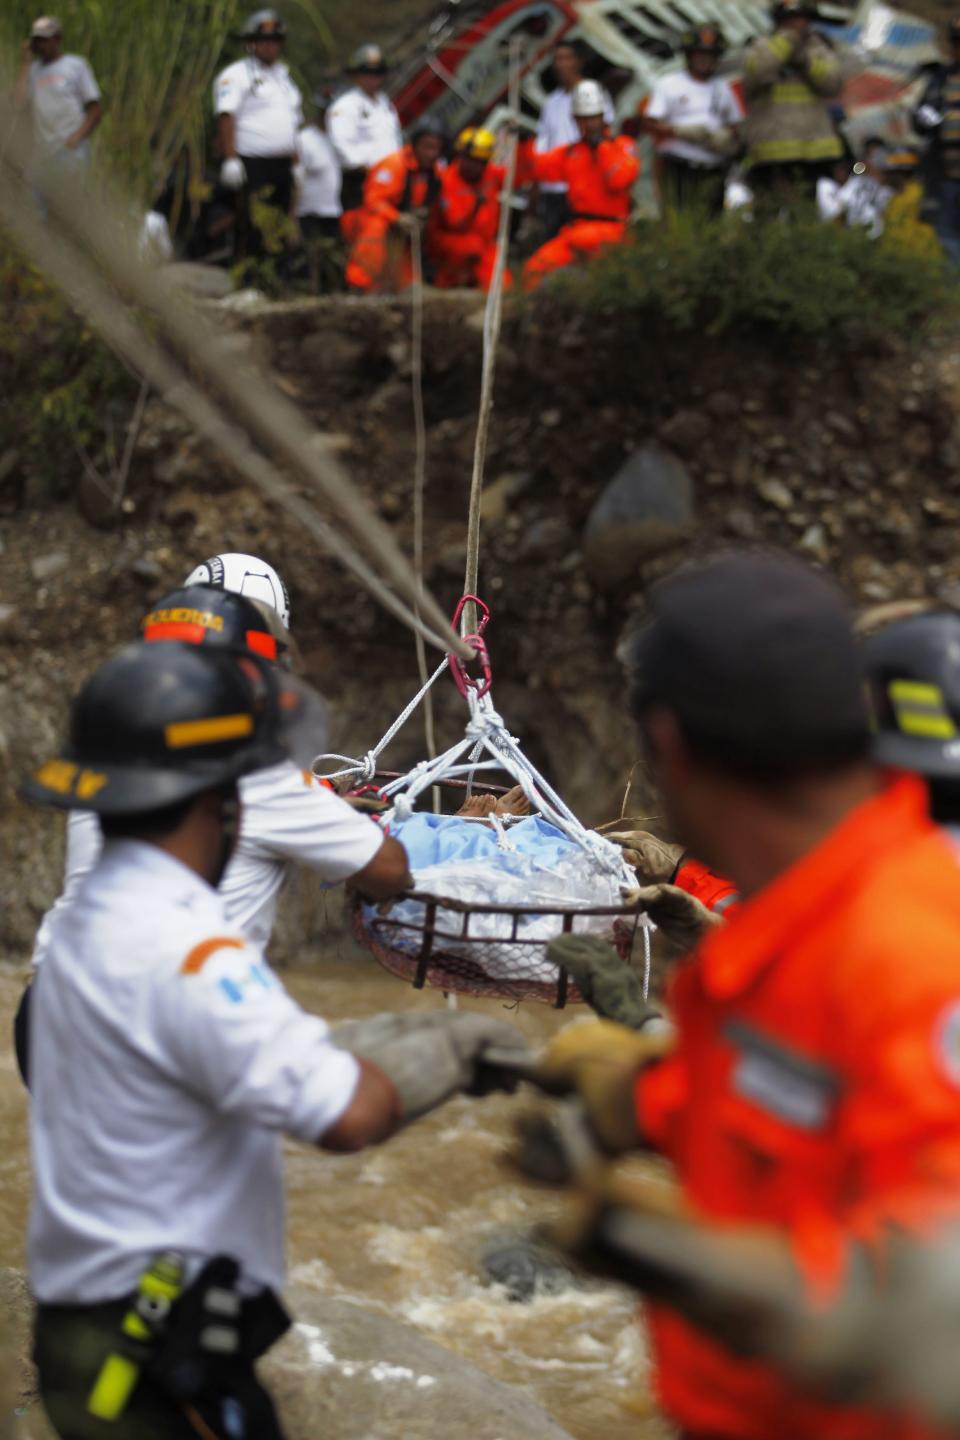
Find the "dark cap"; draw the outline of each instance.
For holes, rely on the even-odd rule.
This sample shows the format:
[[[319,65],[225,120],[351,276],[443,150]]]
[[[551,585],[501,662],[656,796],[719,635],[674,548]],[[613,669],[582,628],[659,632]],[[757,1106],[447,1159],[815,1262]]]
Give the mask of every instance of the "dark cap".
[[[791,557],[759,553],[731,553],[670,577],[655,589],[652,602],[653,618],[635,643],[632,706],[638,717],[651,705],[662,704],[674,712],[688,736],[702,742],[719,759],[760,769],[791,770],[844,759],[867,746],[869,728],[862,660],[853,631],[851,613],[840,591],[821,575]]]

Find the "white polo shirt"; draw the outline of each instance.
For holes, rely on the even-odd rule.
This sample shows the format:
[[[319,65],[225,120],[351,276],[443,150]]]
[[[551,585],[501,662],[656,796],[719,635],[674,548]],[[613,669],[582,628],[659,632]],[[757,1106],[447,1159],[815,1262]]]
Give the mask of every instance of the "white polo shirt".
[[[288,761],[240,780],[241,820],[239,840],[219,889],[230,924],[262,947],[267,947],[274,923],[280,892],[294,864],[314,869],[328,884],[337,884],[363,869],[379,850],[385,836],[376,824]],[[59,899],[43,919],[35,943],[33,963],[40,966],[48,952],[52,919],[71,906],[84,878],[97,862],[102,845],[99,823],[92,812],[73,811],[68,818],[64,888]]]
[[[29,1230],[30,1285],[40,1302],[92,1304],[129,1294],[151,1258],[164,1249],[183,1252],[193,1273],[212,1255],[227,1254],[239,1261],[247,1287],[281,1289],[284,1276],[284,1200],[280,1133],[313,1143],[344,1114],[360,1077],[356,1060],[331,1044],[327,1024],[299,1009],[261,955],[226,919],[221,897],[189,869],[152,844],[112,840],[66,910],[53,918],[48,956],[37,978],[30,1019],[31,1135],[34,1187]]]
[[[278,62],[268,66],[252,55],[224,69],[214,81],[214,113],[234,115],[236,152],[242,157],[261,158],[295,157],[297,148],[297,133],[302,123],[302,97],[285,64]]]
[[[352,87],[339,96],[327,112],[327,132],[344,169],[370,169],[387,156],[403,148],[403,136],[398,114],[390,98],[382,91],[371,97],[357,87]]]
[[[298,193],[297,212],[299,216],[315,215],[326,218],[337,218],[342,214],[341,198],[342,173],[340,163],[329,137],[317,125],[307,125],[298,134],[298,158],[303,174]]]
[[[695,79],[687,70],[669,73],[656,82],[646,114],[647,118],[657,120],[673,127],[697,126],[714,131],[742,123],[745,115],[732,88],[726,81],[716,77],[703,81]],[[658,152],[706,168],[718,168],[726,163],[722,157],[696,143],[677,138],[658,144]]]
[[[580,141],[581,134],[577,121],[572,112],[572,92],[558,86],[548,96],[540,112],[534,149],[538,153],[543,153],[563,145],[570,145]],[[547,193],[562,193],[567,191],[566,182],[541,182],[538,188]],[[609,126],[614,121],[614,108],[609,95],[604,91],[604,119]]]

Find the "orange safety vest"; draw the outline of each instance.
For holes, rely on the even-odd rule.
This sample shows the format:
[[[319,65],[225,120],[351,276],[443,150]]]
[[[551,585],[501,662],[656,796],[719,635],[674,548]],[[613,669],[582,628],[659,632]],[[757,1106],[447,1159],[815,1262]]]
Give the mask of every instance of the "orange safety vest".
[[[614,137],[608,135],[594,148],[582,140],[541,153],[535,152],[529,144],[522,147],[519,171],[519,184],[535,180],[550,183],[566,183],[571,221],[583,220],[625,222],[629,219],[631,205],[630,190],[640,173],[640,162],[633,141],[625,136]]]
[[[827,1303],[839,1288],[858,1242],[882,1238],[890,1225],[921,1232],[960,1217],[960,873],[948,840],[928,817],[926,787],[914,776],[901,776],[850,814],[819,846],[737,910],[703,942],[672,978],[671,1006],[679,1034],[676,1054],[639,1075],[636,1093],[640,1128],[651,1144],[672,1159],[691,1208],[709,1220],[777,1227],[789,1242],[814,1301]],[[931,1433],[914,1421],[814,1398],[764,1362],[739,1357],[661,1304],[648,1307],[660,1395],[667,1412],[689,1433],[742,1440],[910,1440]]]
[[[462,176],[459,164],[455,162],[446,168],[441,180],[439,194],[432,210],[427,230],[428,246],[432,237],[441,240],[444,234],[473,234],[488,242],[493,242],[496,238],[500,212],[500,197],[505,177],[504,166],[488,164],[478,183],[470,184]]]
[[[365,181],[362,211],[382,216],[393,224],[401,213],[430,206],[438,194],[441,183],[441,172],[438,166],[426,174],[419,169],[412,146],[406,145],[404,149],[387,156],[371,169]]]

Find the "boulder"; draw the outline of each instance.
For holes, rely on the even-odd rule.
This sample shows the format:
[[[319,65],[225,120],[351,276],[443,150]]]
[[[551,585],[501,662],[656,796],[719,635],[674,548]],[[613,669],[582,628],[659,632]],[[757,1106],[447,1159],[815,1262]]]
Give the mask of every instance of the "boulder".
[[[220,267],[199,262],[181,261],[165,265],[161,273],[164,280],[173,288],[204,299],[220,299],[232,293],[234,289],[233,279],[229,271]]]
[[[679,458],[655,442],[635,450],[601,494],[587,519],[583,548],[587,572],[599,589],[613,590],[634,578],[640,565],[684,543],[693,522],[693,487],[689,474]]]
[[[358,1304],[294,1286],[288,1296],[288,1308],[297,1318],[293,1329],[262,1364],[262,1374],[276,1400],[290,1440],[411,1440],[447,1440],[448,1436],[469,1435],[472,1440],[571,1440],[568,1434],[522,1392],[497,1381],[478,1368],[403,1323]]]

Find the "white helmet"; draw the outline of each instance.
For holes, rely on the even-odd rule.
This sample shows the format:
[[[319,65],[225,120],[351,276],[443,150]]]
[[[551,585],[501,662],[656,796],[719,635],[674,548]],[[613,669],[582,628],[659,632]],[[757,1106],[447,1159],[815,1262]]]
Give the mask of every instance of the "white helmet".
[[[285,628],[289,629],[290,617],[288,593],[278,573],[267,563],[255,556],[239,553],[229,553],[214,556],[199,564],[186,578],[184,585],[210,584],[266,604],[276,612]]]
[[[573,91],[571,105],[573,117],[587,117],[602,116],[605,111],[605,102],[603,90],[599,84],[592,80],[583,80],[578,82]]]

